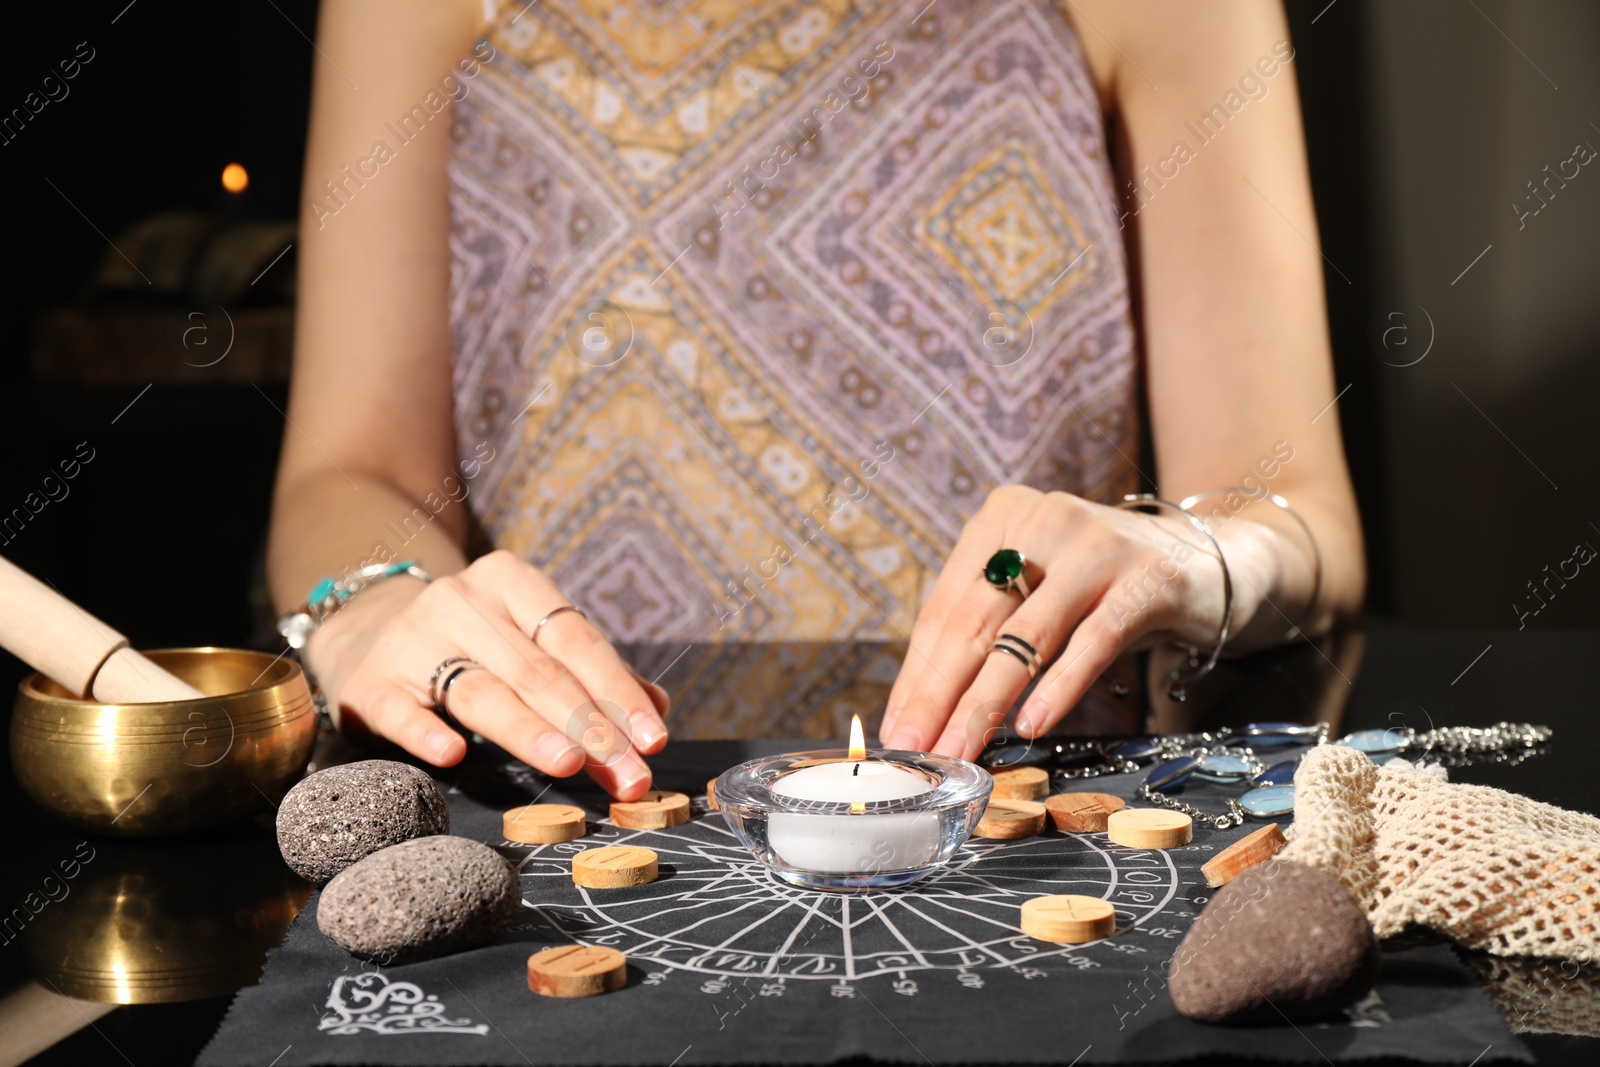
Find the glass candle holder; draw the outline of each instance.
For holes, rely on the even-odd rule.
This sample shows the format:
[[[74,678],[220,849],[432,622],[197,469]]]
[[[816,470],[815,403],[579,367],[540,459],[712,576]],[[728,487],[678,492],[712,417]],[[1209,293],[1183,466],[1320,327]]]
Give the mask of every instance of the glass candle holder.
[[[724,772],[714,784],[717,804],[734,834],[781,880],[807,889],[852,890],[893,888],[910,884],[943,866],[976,828],[992,792],[993,777],[984,769],[961,759],[901,750],[867,750],[863,759],[839,750],[794,753],[751,760]]]

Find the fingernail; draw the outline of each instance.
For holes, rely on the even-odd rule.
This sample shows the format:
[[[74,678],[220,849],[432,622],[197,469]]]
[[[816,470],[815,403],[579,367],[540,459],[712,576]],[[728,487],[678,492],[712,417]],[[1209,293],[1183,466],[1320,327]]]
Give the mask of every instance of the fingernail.
[[[554,731],[546,731],[540,735],[535,746],[552,768],[572,762],[573,757],[579,755],[579,750],[564,736]]]
[[[616,764],[617,774],[617,789],[619,793],[630,793],[641,784],[648,785],[651,775],[649,768],[636,756],[630,755],[625,757]]]
[[[636,746],[645,749],[652,749],[666,737],[666,730],[657,717],[642,711],[637,711],[630,714],[629,719],[631,737]]]
[[[1015,720],[1015,729],[1022,736],[1030,738],[1037,736],[1038,723],[1042,721],[1046,713],[1044,708],[1031,704],[1027,704],[1018,713]]]
[[[443,761],[452,757],[455,753],[456,746],[460,739],[458,735],[452,731],[444,728],[432,728],[426,734],[424,740],[425,747],[432,753],[434,761]]]
[[[935,754],[958,758],[963,756],[965,745],[958,737],[947,737],[941,739],[932,751]]]
[[[880,729],[880,735],[886,737],[893,728],[900,713],[900,706],[896,705],[888,708],[884,716]]]
[[[919,731],[909,726],[902,726],[895,729],[891,734],[887,742],[887,748],[911,751],[922,751],[922,739]]]

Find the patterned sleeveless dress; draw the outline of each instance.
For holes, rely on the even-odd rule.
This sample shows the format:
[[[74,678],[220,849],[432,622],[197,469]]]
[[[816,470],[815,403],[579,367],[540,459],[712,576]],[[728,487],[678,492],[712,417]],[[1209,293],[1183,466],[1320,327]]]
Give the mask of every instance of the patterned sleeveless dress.
[[[1097,100],[1073,28],[1049,0],[803,0],[543,0],[501,6],[486,37],[494,53],[454,111],[451,178],[455,416],[461,455],[489,455],[469,497],[481,538],[542,566],[614,641],[798,641],[906,636],[962,525],[994,487],[1013,482],[1110,501],[1136,485],[1139,372],[1113,182]]]

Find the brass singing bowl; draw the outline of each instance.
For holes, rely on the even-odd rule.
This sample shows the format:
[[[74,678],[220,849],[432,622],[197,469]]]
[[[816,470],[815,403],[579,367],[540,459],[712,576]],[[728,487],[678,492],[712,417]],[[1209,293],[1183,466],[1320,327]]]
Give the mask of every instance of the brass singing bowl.
[[[132,837],[182,833],[212,827],[270,810],[307,766],[317,730],[314,706],[304,672],[294,660],[252,651],[205,647],[148,652],[150,659],[208,695],[201,699],[136,704],[108,704],[79,699],[37,672],[21,681],[9,731],[13,768],[21,788],[38,805],[70,824],[99,833]]]
[[[22,943],[36,977],[48,988],[82,1000],[124,1004],[167,1003],[225,995],[257,981],[268,951],[279,944],[312,889],[284,865],[272,836],[247,825],[238,833],[227,831],[175,842],[90,840],[62,850],[60,865],[44,881],[41,909],[22,930]]]

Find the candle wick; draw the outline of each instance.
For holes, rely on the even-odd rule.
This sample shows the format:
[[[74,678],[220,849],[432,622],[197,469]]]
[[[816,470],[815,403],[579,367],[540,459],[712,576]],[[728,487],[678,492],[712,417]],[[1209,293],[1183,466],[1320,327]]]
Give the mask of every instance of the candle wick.
[[[861,765],[858,761],[854,766],[853,771],[853,776],[858,776]]]

